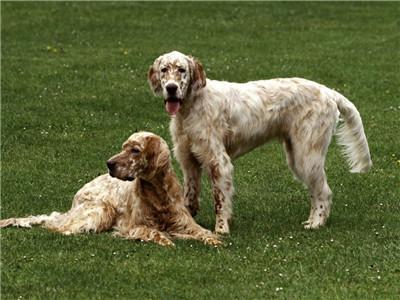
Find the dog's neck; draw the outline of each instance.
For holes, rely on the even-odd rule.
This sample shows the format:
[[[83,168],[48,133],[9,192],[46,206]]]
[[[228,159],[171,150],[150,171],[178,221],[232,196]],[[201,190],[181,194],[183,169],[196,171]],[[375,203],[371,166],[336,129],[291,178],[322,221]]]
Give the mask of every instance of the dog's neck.
[[[180,109],[174,118],[178,118],[178,120],[184,119],[189,115],[190,111],[197,100],[201,98],[204,92],[204,88],[200,89],[201,90],[195,91],[189,90],[187,96],[183,99],[182,104]]]
[[[149,179],[138,178],[136,181],[137,187],[137,192],[139,193],[139,197],[148,204],[152,206],[159,211],[163,210],[168,207],[172,204],[176,204],[178,202],[183,202],[183,196],[179,182],[176,175],[172,169],[169,167],[164,170],[158,173],[153,177]]]

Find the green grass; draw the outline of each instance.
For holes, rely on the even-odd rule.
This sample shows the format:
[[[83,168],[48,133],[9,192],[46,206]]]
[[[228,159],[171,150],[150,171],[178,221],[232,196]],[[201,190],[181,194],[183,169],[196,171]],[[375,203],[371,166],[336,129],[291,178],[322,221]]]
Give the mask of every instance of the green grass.
[[[400,3],[217,3],[165,3],[1,2],[1,150],[2,160],[1,183],[1,214],[2,218],[67,210],[74,194],[84,183],[106,171],[105,160],[119,150],[121,143],[136,129],[150,130],[164,137],[171,144],[168,128],[169,120],[161,101],[152,95],[146,81],[147,68],[158,55],[175,49],[194,55],[202,61],[210,78],[237,81],[296,76],[318,81],[343,93],[356,104],[362,116],[374,163],[374,169],[368,174],[350,174],[335,142],[330,147],[327,164],[329,182],[334,194],[333,213],[326,228],[316,231],[305,231],[300,224],[308,215],[309,207],[307,193],[301,185],[294,181],[286,165],[281,147],[275,143],[264,146],[235,161],[235,177],[234,222],[224,247],[216,249],[191,241],[177,241],[175,249],[112,238],[109,233],[66,237],[38,228],[26,230],[12,228],[1,230],[1,298],[9,299],[193,299],[397,299],[400,293],[400,112],[399,89]],[[201,213],[196,220],[205,227],[214,228],[214,218],[209,182],[204,178]]]

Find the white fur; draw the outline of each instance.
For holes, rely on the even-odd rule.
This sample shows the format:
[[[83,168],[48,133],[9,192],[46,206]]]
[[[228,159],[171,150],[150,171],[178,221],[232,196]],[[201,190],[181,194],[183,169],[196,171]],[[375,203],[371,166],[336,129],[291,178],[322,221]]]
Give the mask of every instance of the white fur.
[[[233,169],[231,160],[244,154],[273,138],[278,138],[283,142],[289,166],[297,178],[309,188],[311,199],[311,210],[309,219],[305,223],[305,228],[315,228],[324,225],[330,213],[332,194],[327,183],[324,168],[326,153],[340,115],[344,118],[344,122],[337,133],[353,172],[365,172],[372,166],[368,146],[360,116],[354,105],[340,94],[318,83],[299,78],[287,78],[255,81],[244,83],[235,83],[205,79],[205,74],[200,63],[193,58],[175,51],[159,57],[151,67],[149,73],[149,82],[154,92],[166,99],[170,96],[166,90],[159,72],[159,65],[172,65],[178,61],[190,67],[188,84],[177,91],[181,98],[180,110],[171,117],[170,129],[175,148],[174,153],[182,168],[184,175],[186,204],[193,214],[199,209],[199,200],[201,170],[206,168],[212,179],[216,216],[216,233],[229,233],[228,221],[231,216],[231,200],[233,193],[232,175]],[[175,78],[168,77],[163,79],[170,82]]]

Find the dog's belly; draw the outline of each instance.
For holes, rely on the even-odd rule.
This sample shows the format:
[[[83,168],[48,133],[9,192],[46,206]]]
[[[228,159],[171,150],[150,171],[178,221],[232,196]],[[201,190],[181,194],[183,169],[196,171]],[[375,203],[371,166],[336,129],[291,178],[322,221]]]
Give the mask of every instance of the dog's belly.
[[[241,156],[249,152],[257,147],[262,145],[266,143],[270,140],[276,136],[268,132],[262,128],[254,132],[250,132],[247,134],[242,132],[239,134],[235,134],[231,135],[231,137],[226,140],[225,145],[228,155],[233,159]]]
[[[251,110],[247,107],[241,108],[240,107],[233,111],[228,119],[228,126],[226,129],[227,135],[226,133],[224,143],[228,154],[231,158],[235,158],[245,154],[257,147],[264,144],[273,138],[279,135],[282,130],[280,121],[278,121],[277,114],[269,111],[269,105],[264,104],[262,99],[258,98],[252,102],[258,102],[258,105],[254,105]]]

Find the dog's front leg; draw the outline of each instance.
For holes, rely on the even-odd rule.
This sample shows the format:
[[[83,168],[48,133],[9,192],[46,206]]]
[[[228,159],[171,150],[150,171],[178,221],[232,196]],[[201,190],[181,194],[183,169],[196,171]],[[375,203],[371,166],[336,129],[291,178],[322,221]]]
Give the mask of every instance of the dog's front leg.
[[[184,203],[186,207],[190,212],[192,216],[196,215],[200,207],[200,200],[199,198],[201,186],[201,167],[199,162],[193,155],[188,148],[180,144],[175,147],[175,156],[179,163],[183,173],[184,177],[184,197],[185,201]]]
[[[189,229],[187,233],[179,233],[181,232],[175,233],[177,232],[171,233],[174,238],[182,239],[186,239],[187,240],[192,239],[204,242],[206,244],[213,246],[218,246],[222,245],[221,239],[220,241],[218,237],[218,236],[212,233],[211,231],[199,228],[195,228],[197,229]]]
[[[151,241],[163,246],[175,246],[174,244],[166,234],[156,229],[146,226],[142,225],[140,226],[136,226],[128,230],[114,232],[114,236],[122,237],[128,239],[140,240],[142,241],[149,242]]]
[[[218,236],[214,234],[210,231],[204,228],[197,224],[184,207],[180,207],[177,211],[176,218],[174,224],[168,232],[172,237],[183,239],[192,239],[202,241],[207,244],[214,246],[218,246],[223,243],[218,239]]]
[[[219,151],[214,152],[217,156],[210,160],[207,166],[212,183],[214,200],[214,205],[216,216],[215,232],[219,234],[229,234],[229,222],[231,218],[232,210],[232,199],[234,190],[233,185],[233,166],[229,157],[225,150],[220,149]]]

